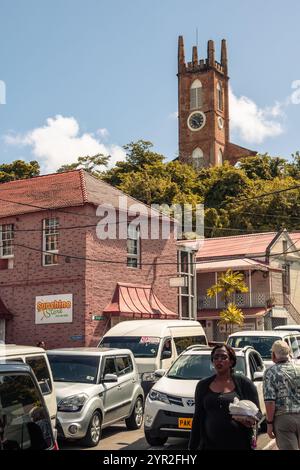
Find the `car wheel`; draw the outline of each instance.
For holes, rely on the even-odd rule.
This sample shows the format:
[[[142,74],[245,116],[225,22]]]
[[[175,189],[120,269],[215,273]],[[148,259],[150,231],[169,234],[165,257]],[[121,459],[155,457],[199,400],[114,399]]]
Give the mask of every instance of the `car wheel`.
[[[87,446],[88,447],[95,447],[99,443],[101,436],[101,430],[102,420],[101,415],[98,410],[93,413],[93,414],[89,424],[88,429],[86,435],[83,440],[83,444]]]
[[[145,438],[149,445],[154,446],[161,446],[165,444],[168,438],[169,437],[154,437],[151,433],[150,431],[146,431],[145,429]]]
[[[142,397],[138,397],[136,401],[132,412],[130,416],[126,419],[125,420],[126,426],[128,430],[134,430],[138,429],[142,426],[144,409]]]

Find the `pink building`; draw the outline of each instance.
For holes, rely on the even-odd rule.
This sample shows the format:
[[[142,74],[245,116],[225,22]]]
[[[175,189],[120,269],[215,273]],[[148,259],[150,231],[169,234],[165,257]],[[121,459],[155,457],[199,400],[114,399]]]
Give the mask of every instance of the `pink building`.
[[[175,240],[171,237],[167,239],[143,239],[139,228],[128,230],[127,222],[117,220],[109,225],[109,230],[117,231],[116,239],[100,239],[98,235],[100,217],[95,215],[98,205],[106,205],[108,209],[119,208],[119,198],[126,196],[122,192],[81,170],[49,175],[6,183],[0,185],[0,340],[10,343],[35,344],[39,340],[45,340],[47,348],[70,346],[95,346],[105,331],[121,319],[140,318],[177,318],[177,290],[169,287],[169,278],[177,275],[177,252]],[[125,236],[122,240],[118,237],[118,229],[125,223]],[[150,220],[150,209],[146,205],[144,219]],[[127,201],[128,206],[139,202],[128,196]],[[124,218],[127,212],[118,209],[116,213]],[[171,233],[175,223],[171,222]]]

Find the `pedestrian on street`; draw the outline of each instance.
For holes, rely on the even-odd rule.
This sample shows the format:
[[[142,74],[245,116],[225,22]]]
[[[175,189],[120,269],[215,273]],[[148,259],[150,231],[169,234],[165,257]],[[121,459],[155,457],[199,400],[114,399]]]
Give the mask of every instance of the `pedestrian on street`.
[[[280,450],[300,450],[300,365],[291,360],[291,353],[290,348],[286,342],[281,340],[276,340],[272,346],[272,358],[274,365],[267,369],[264,375],[263,388],[264,397],[266,408],[267,432],[270,438],[275,438],[277,446]]]
[[[242,375],[234,374],[234,368],[236,364],[236,356],[234,350],[225,344],[218,344],[212,349],[211,356],[211,361],[217,373],[211,377],[200,380],[197,385],[195,393],[195,408],[189,444],[189,450],[252,450],[252,445],[253,431],[256,422],[254,418],[246,416],[236,421],[229,411],[229,405],[233,402],[235,397],[241,400],[245,399],[253,402],[259,410],[259,400],[257,391],[255,386],[249,379]]]
[[[39,347],[45,349],[46,348],[45,343],[44,341],[40,341],[37,343],[37,347]]]

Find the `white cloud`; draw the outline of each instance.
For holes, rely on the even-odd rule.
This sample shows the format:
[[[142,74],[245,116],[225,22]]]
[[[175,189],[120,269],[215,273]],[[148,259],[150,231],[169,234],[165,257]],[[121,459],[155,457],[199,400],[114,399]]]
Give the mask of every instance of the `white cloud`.
[[[46,173],[56,171],[61,165],[75,162],[79,156],[92,155],[99,153],[106,155],[111,155],[109,166],[113,166],[117,160],[125,160],[125,152],[122,147],[114,144],[109,145],[105,145],[91,133],[84,133],[80,135],[80,129],[77,120],[73,117],[65,117],[57,114],[54,118],[47,118],[45,126],[34,129],[23,135],[18,135],[10,134],[5,136],[5,142],[10,145],[27,146],[32,147],[32,155],[41,162],[42,172]],[[100,135],[106,138],[109,134],[106,129],[98,129],[97,135],[101,131]]]
[[[230,120],[231,129],[237,132],[242,139],[250,143],[262,143],[266,138],[275,137],[283,133],[283,127],[281,123],[275,119],[284,116],[282,103],[277,102],[271,107],[259,108],[255,102],[245,96],[237,97],[234,94],[230,88],[229,92]]]
[[[109,131],[105,128],[101,128],[99,129],[98,129],[96,133],[97,133],[101,138],[106,139],[109,137]]]
[[[292,82],[291,87],[291,88],[295,90],[290,96],[290,102],[293,104],[300,104],[300,80],[296,80]]]

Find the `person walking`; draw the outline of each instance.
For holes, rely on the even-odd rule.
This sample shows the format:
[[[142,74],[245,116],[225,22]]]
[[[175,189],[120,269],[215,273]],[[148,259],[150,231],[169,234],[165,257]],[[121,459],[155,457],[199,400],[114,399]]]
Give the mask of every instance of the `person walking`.
[[[300,450],[300,365],[291,360],[291,353],[290,348],[286,342],[281,340],[276,340],[272,346],[272,358],[274,365],[267,369],[264,375],[263,384],[263,391],[266,408],[267,432],[270,438],[275,438],[277,446],[280,450]]]
[[[240,417],[237,422],[229,411],[229,406],[235,399],[252,401],[259,408],[259,400],[257,391],[255,386],[249,379],[242,375],[234,374],[234,368],[236,364],[236,356],[234,350],[225,344],[218,344],[212,349],[211,356],[211,360],[217,373],[211,377],[206,378],[199,381],[196,387],[195,396],[195,408],[189,444],[189,450],[252,450],[252,444],[253,430],[256,422],[254,418],[246,416]]]

